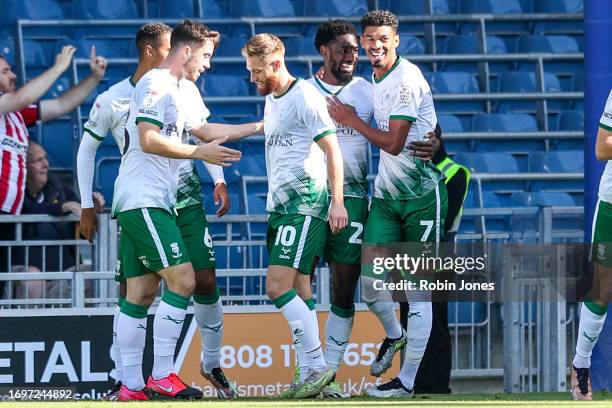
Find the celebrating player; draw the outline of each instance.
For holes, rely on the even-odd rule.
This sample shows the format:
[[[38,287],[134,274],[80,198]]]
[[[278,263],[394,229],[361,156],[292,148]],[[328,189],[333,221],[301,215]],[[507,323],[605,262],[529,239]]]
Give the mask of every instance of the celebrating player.
[[[267,294],[289,323],[295,344],[302,345],[308,364],[308,375],[302,383],[293,383],[285,397],[304,398],[318,395],[333,377],[333,370],[328,367],[322,353],[316,316],[293,288],[298,274],[310,275],[315,256],[323,251],[327,228],[325,221],[328,217],[332,233],[337,233],[346,226],[347,214],[343,202],[343,164],[334,124],[325,108],[325,100],[310,83],[294,77],[289,73],[284,62],[285,47],[278,37],[271,34],[258,34],[250,39],[242,50],[251,79],[256,84],[260,94],[267,96],[264,110],[266,159],[268,182],[267,210],[269,214],[267,238],[269,257],[266,285]],[[328,176],[331,188],[331,206],[327,195],[327,180]]]
[[[368,140],[353,128],[336,123],[337,129],[336,133],[344,162],[344,204],[348,214],[347,228],[334,235],[328,227],[325,251],[325,260],[330,263],[332,274],[332,286],[331,307],[325,328],[326,346],[324,354],[327,363],[336,373],[342,360],[349,341],[353,325],[355,289],[360,275],[361,245],[368,212],[368,166],[367,162]],[[358,115],[365,123],[370,123],[373,115],[372,92],[371,84],[363,78],[354,76],[357,64],[359,46],[355,27],[351,23],[344,20],[332,20],[320,26],[315,37],[315,47],[323,57],[324,63],[322,78],[314,77],[308,80],[324,96],[334,96],[344,103],[355,107]],[[344,392],[338,384],[333,382],[324,388],[322,394],[327,397],[347,398],[351,395]],[[304,380],[307,368],[304,359],[300,358],[301,348],[296,348],[300,365],[300,380]]]
[[[430,88],[418,67],[397,55],[396,50],[399,44],[398,19],[388,11],[377,10],[367,13],[361,20],[362,32],[361,43],[374,70],[373,98],[375,118],[379,129],[374,129],[360,118],[354,108],[343,103],[336,97],[328,98],[330,115],[337,122],[353,128],[381,148],[379,168],[375,183],[375,190],[365,231],[364,242],[381,244],[399,242],[439,242],[446,210],[446,191],[439,172],[431,162],[417,159],[410,149],[411,142],[426,139],[428,133],[433,132],[437,121]],[[376,291],[373,286],[374,277],[362,276],[363,299],[385,327],[386,335],[378,355],[370,370],[371,374],[379,376],[388,370],[391,365],[394,354],[407,344],[404,363],[398,377],[382,385],[366,389],[366,395],[378,397],[405,396],[411,395],[415,376],[427,343],[432,324],[430,294],[426,292],[409,293],[410,313],[407,336],[395,315],[394,305],[388,291]]]
[[[573,400],[592,400],[592,388],[589,369],[591,364],[591,355],[606,320],[608,305],[612,298],[610,291],[612,287],[612,268],[610,246],[612,239],[612,231],[609,226],[612,221],[612,158],[612,91],[611,91],[600,119],[595,152],[597,159],[606,161],[606,166],[601,178],[599,189],[599,196],[593,220],[592,253],[591,257],[595,263],[595,284],[581,308],[576,349],[571,369],[571,380],[570,391]]]

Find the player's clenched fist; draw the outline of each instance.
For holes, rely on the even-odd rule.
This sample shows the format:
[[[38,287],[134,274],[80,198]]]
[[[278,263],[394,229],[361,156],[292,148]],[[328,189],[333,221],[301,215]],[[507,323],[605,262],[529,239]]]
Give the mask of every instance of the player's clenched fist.
[[[329,222],[332,234],[335,234],[346,227],[348,223],[348,216],[347,211],[343,204],[337,203],[332,202],[329,212]]]
[[[193,158],[205,161],[212,164],[216,164],[225,167],[229,167],[233,161],[234,162],[239,161],[241,157],[241,152],[227,147],[221,146],[221,143],[227,140],[227,136],[222,138],[209,143],[198,145]]]

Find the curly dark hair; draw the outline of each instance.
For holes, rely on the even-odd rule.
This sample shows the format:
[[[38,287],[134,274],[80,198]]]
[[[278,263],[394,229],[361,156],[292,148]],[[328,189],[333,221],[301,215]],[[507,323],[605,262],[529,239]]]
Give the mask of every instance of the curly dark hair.
[[[362,31],[365,31],[366,27],[374,26],[375,27],[388,26],[392,28],[396,34],[398,31],[399,23],[397,17],[391,12],[387,10],[375,10],[369,12],[363,16],[360,22]]]
[[[320,54],[320,48],[322,45],[326,45],[340,35],[351,34],[357,37],[356,27],[351,23],[345,20],[339,19],[334,19],[322,24],[318,29],[315,37],[314,44],[316,49]]]
[[[140,57],[144,51],[145,46],[148,45],[155,47],[160,46],[160,41],[163,35],[172,32],[172,28],[165,24],[160,22],[150,23],[144,25],[140,27],[136,35],[136,46]]]

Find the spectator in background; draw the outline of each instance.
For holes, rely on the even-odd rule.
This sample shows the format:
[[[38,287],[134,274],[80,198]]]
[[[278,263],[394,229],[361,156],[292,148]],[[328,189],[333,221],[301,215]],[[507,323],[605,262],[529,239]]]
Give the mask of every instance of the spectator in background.
[[[432,328],[425,352],[416,375],[414,387],[415,393],[420,394],[430,393],[435,394],[443,394],[451,392],[449,385],[452,361],[451,341],[448,326],[448,302],[434,301],[432,305]],[[431,139],[435,152],[432,161],[444,176],[448,197],[448,209],[445,220],[445,232],[443,242],[450,243],[455,242],[455,236],[459,228],[464,200],[467,195],[471,173],[467,168],[453,161],[447,154],[442,137],[442,130],[438,123],[434,131],[435,137]],[[408,303],[400,303],[401,322],[406,328],[408,307]],[[444,271],[445,277],[450,281],[454,280],[453,271]],[[438,277],[442,282],[444,278]]]
[[[29,139],[27,127],[33,125],[38,121],[50,121],[70,112],[80,105],[95,88],[104,75],[107,63],[105,59],[96,55],[95,47],[92,47],[90,58],[91,75],[59,97],[51,100],[38,101],[65,71],[70,65],[75,49],[71,46],[65,46],[57,56],[54,65],[19,89],[16,88],[17,77],[4,57],[0,55],[0,214],[20,214],[23,206],[26,176],[26,157]],[[0,240],[14,240],[14,225],[4,223],[0,229]],[[0,247],[0,272],[9,271],[7,247]],[[0,293],[2,293],[4,282],[0,280]]]
[[[73,214],[79,218],[81,213],[80,199],[72,188],[61,180],[58,175],[49,172],[49,165],[46,152],[41,145],[35,142],[30,142],[27,157],[27,172],[25,192],[22,214],[45,214],[55,216]],[[17,251],[16,261],[12,271],[17,272],[31,271],[29,272],[74,270],[78,262],[75,245],[63,246],[31,246],[28,251],[26,260],[24,251]],[[76,222],[46,222],[42,223],[27,223],[23,225],[23,239],[51,241],[62,240],[73,240],[77,238],[76,229]],[[67,296],[69,287],[64,281],[18,281],[14,286],[12,297],[17,298],[61,298]],[[93,196],[94,205],[98,213],[102,211],[105,203],[102,195],[94,191]]]

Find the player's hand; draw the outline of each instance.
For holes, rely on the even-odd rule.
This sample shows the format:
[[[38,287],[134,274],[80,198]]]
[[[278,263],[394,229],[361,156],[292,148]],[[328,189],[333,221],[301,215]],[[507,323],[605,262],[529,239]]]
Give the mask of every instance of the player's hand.
[[[82,210],[80,220],[80,232],[82,236],[90,242],[93,243],[93,239],[98,230],[98,219],[97,214],[95,208],[86,208]]]
[[[221,204],[216,213],[218,217],[222,217],[224,215],[229,211],[231,203],[226,183],[221,182],[216,184],[213,193],[213,198],[215,205]]]
[[[94,208],[97,213],[101,213],[104,209],[105,201],[104,197],[101,193],[97,192],[93,192],[92,195],[93,200],[94,204]]]
[[[322,80],[324,75],[324,66],[321,66],[317,72],[316,71],[315,75],[318,79]]]
[[[434,132],[429,132],[427,135],[427,140],[423,141],[414,141],[410,142],[408,146],[410,150],[409,154],[412,156],[424,161],[430,161],[438,150],[439,145],[436,138]]]
[[[347,211],[343,204],[334,203],[332,202],[329,213],[329,222],[332,234],[335,234],[346,227],[348,223],[348,216]]]
[[[236,150],[222,146],[220,145],[228,139],[226,137],[204,144],[198,145],[192,158],[202,160],[212,164],[216,164],[225,167],[231,166],[231,162],[239,161],[241,157],[241,152]]]
[[[67,45],[62,48],[59,54],[57,54],[54,66],[57,69],[61,72],[66,71],[70,65],[71,61],[76,50],[75,46]]]
[[[89,63],[91,70],[92,76],[99,80],[103,78],[107,66],[107,62],[105,58],[97,55],[96,53],[96,49],[95,45],[92,45],[90,55],[90,59]]]
[[[328,111],[332,119],[341,124],[346,126],[355,127],[352,125],[358,117],[356,110],[351,106],[345,104],[340,101],[336,96],[326,98]]]
[[[65,213],[71,213],[79,217],[81,216],[81,207],[80,203],[73,201],[67,201],[62,204],[62,212]]]

